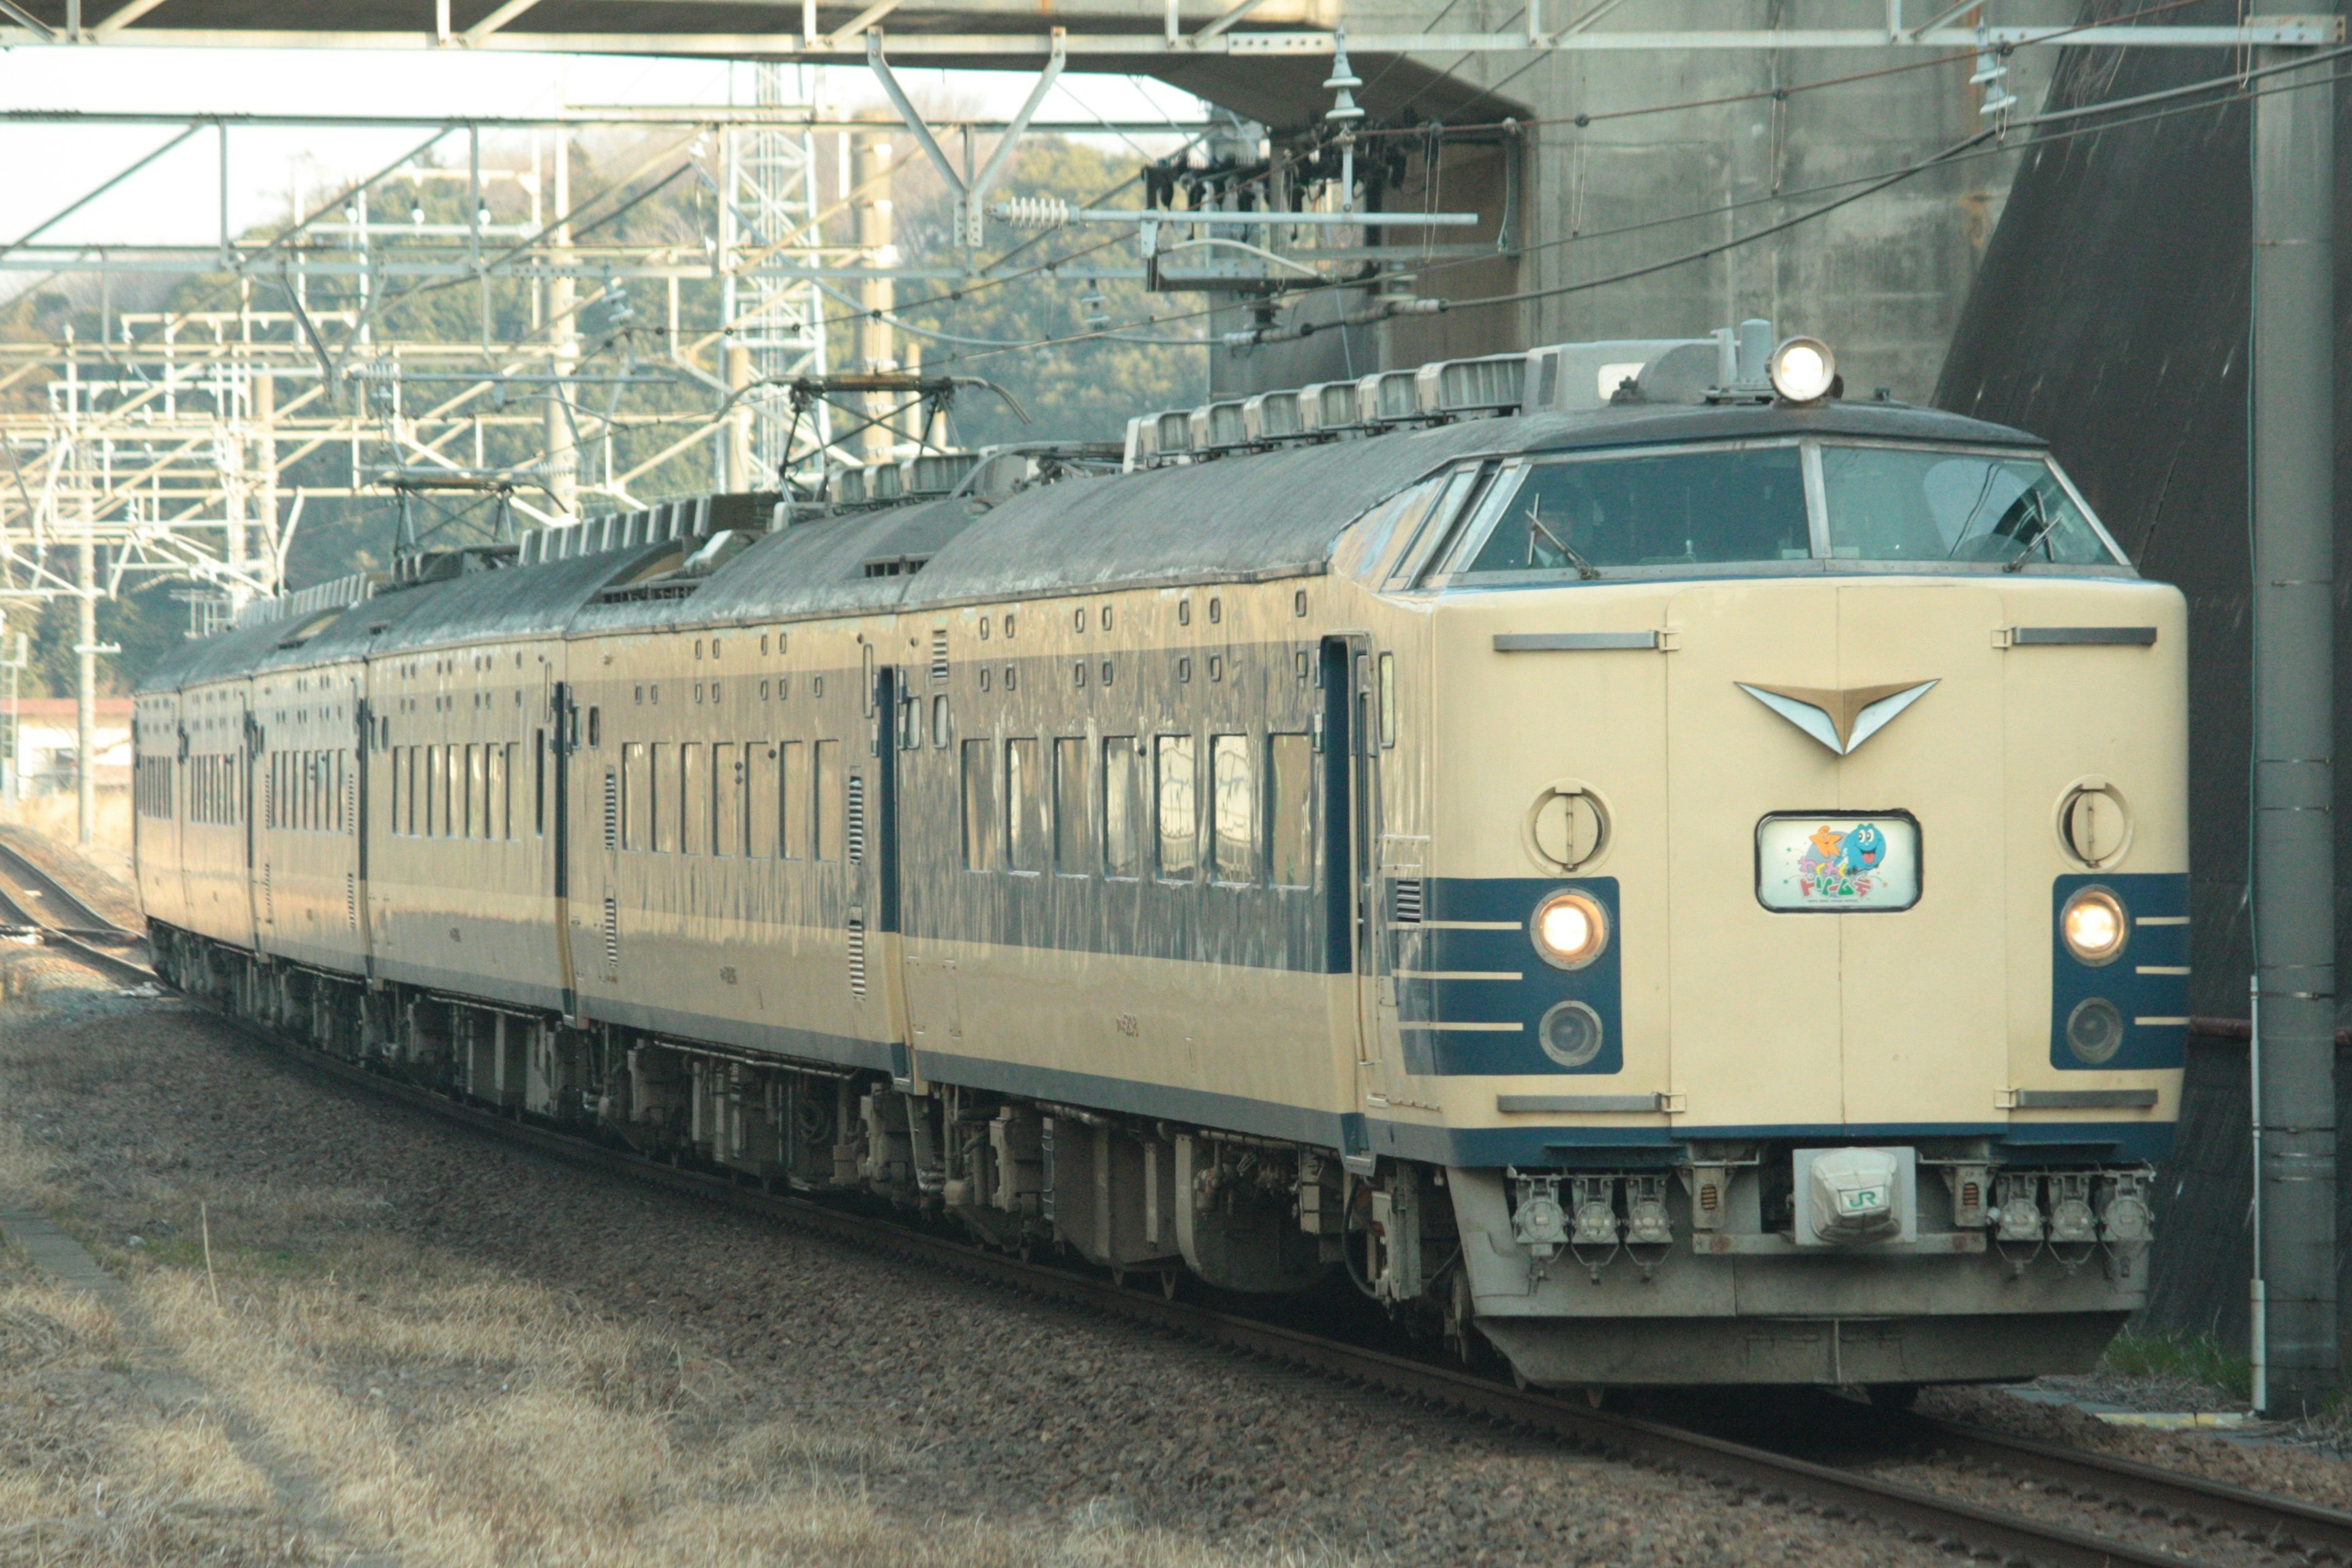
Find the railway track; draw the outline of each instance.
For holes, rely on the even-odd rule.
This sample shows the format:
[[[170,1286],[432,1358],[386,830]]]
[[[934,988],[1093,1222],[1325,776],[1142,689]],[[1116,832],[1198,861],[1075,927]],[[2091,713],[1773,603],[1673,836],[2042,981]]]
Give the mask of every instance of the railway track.
[[[2002,1510],[1837,1464],[1507,1384],[1453,1366],[1357,1345],[1018,1258],[802,1197],[777,1194],[578,1139],[363,1068],[240,1017],[226,1020],[331,1079],[572,1165],[646,1182],[816,1233],[1045,1299],[1548,1435],[1581,1450],[1704,1478],[1751,1500],[1869,1521],[1974,1558],[2055,1568],[2231,1568],[2251,1546],[2292,1559],[2352,1562],[2352,1514],[2148,1465],[1907,1413],[1847,1409],[1873,1450],[1929,1454],[2010,1474],[2044,1492],[2126,1510],[2199,1538],[2194,1556]],[[85,940],[85,933],[129,940],[20,851],[0,843],[0,921],[38,928],[44,941],[116,979],[152,982],[154,974]],[[34,892],[42,912],[91,923],[71,929],[33,917]]]
[[[0,839],[0,926],[37,935],[43,944],[131,986],[155,982],[153,972],[107,949],[110,945],[138,943],[142,937],[110,921],[20,850]]]
[[[2116,1506],[2228,1547],[2189,1555],[2001,1510],[1866,1472],[1512,1385],[1439,1363],[1352,1344],[1003,1254],[797,1196],[781,1195],[577,1139],[375,1073],[237,1018],[229,1020],[331,1078],[576,1166],[629,1177],[1006,1288],[1550,1436],[1581,1450],[1706,1478],[1750,1500],[1806,1509],[1826,1517],[1864,1519],[1974,1558],[2055,1568],[2231,1568],[2253,1542],[2291,1558],[2352,1560],[2352,1516],[2226,1483],[1918,1415],[1869,1411],[1887,1443],[1998,1468],[2028,1479],[2044,1491]]]

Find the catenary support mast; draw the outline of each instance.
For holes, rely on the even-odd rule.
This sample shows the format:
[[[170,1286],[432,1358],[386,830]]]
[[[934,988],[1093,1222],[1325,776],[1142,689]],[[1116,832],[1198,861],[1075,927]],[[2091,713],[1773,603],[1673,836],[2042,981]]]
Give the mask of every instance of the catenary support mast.
[[[2335,92],[2329,63],[2283,78],[2296,87],[2257,98],[2253,111],[2251,489],[2252,498],[2253,735],[2253,923],[2256,946],[2257,1223],[2255,1400],[2265,1412],[2292,1416],[2317,1407],[2336,1378],[2335,985],[2333,775],[2334,375],[2336,338],[2333,292]]]

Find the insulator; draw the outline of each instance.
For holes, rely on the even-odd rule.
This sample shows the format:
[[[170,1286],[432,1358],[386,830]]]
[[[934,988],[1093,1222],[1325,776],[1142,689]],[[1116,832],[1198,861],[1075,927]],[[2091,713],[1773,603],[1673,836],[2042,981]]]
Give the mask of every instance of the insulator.
[[[1017,228],[1031,229],[1049,229],[1062,226],[1070,221],[1071,207],[1066,199],[1049,196],[1014,197],[997,205],[995,211],[998,217]]]

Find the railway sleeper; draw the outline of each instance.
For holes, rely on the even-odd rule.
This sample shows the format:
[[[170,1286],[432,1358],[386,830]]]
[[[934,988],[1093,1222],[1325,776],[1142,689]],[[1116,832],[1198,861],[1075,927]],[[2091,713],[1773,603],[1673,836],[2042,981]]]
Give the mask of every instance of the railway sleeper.
[[[1467,1357],[1481,1353],[1444,1169],[1390,1162],[1370,1179],[1347,1172],[1329,1151],[948,1085],[910,1083],[877,1072],[781,1058],[408,985],[339,973],[232,948],[159,924],[152,934],[159,973],[185,994],[335,1057],[499,1111],[622,1143],[648,1157],[719,1171],[773,1190],[860,1193],[954,1222],[988,1245],[1024,1253],[1062,1252],[1118,1276],[1194,1277],[1221,1289],[1254,1294],[1302,1292],[1342,1274],[1417,1333],[1450,1338]]]

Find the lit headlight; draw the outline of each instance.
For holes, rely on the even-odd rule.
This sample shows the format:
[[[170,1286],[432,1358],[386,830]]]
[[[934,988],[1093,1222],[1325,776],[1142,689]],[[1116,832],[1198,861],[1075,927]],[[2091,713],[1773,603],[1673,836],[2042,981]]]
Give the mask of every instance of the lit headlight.
[[[1610,936],[1607,915],[1596,900],[1580,891],[1564,891],[1549,896],[1538,906],[1530,921],[1531,941],[1540,958],[1553,966],[1569,970],[1581,969],[1598,959],[1607,947]]]
[[[2062,936],[2070,952],[2081,963],[2095,966],[2109,963],[2120,955],[2128,941],[2129,924],[2126,911],[2116,895],[2103,887],[2089,887],[2077,891],[2063,906],[2060,919]]]
[[[1801,336],[1789,339],[1774,351],[1769,362],[1769,374],[1773,387],[1783,398],[1794,403],[1811,403],[1829,395],[1836,377],[1834,355],[1825,343],[1817,339]]]

